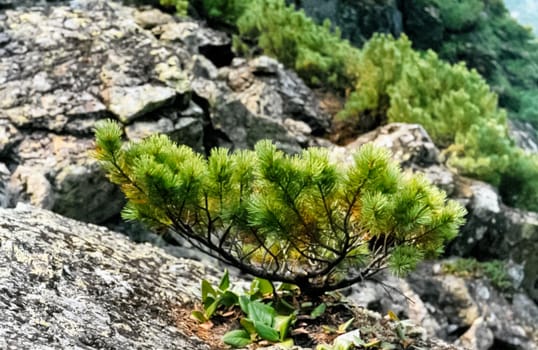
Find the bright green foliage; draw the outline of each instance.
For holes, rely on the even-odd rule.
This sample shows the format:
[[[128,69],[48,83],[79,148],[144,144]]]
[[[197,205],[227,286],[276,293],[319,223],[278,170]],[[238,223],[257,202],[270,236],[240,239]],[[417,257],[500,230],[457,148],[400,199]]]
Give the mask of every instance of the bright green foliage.
[[[230,154],[227,149],[214,149],[207,160],[188,147],[175,145],[167,137],[154,135],[138,143],[131,143],[121,146],[121,128],[113,121],[101,121],[96,128],[97,147],[96,158],[100,160],[112,181],[120,186],[129,201],[122,213],[125,219],[142,221],[154,227],[171,229],[184,237],[200,250],[257,277],[296,284],[306,294],[316,294],[344,287],[370,277],[389,266],[399,274],[409,271],[421,257],[438,255],[446,241],[454,237],[463,221],[464,209],[454,201],[447,201],[444,194],[419,175],[403,174],[395,163],[391,162],[387,150],[365,145],[355,154],[353,165],[339,168],[330,161],[326,149],[311,148],[295,156],[286,156],[268,141],[259,142],[253,151],[238,151]]]
[[[202,298],[203,312],[197,310],[192,312],[192,316],[201,322],[206,322],[211,318],[220,307],[224,307],[228,308],[239,303],[238,296],[230,290],[229,272],[226,270],[217,288],[215,288],[206,280],[202,280],[201,287]]]
[[[510,279],[507,271],[505,263],[499,260],[495,260],[480,262],[472,258],[467,259],[463,258],[459,258],[443,264],[443,272],[461,276],[482,277],[489,279],[493,286],[502,291],[511,291],[514,287]]]
[[[189,0],[160,0],[160,4],[164,6],[174,6],[176,9],[177,14],[181,16],[186,16],[189,4]]]
[[[314,85],[329,85],[340,90],[350,86],[356,79],[356,73],[355,69],[358,50],[352,47],[348,42],[341,39],[339,31],[332,31],[330,22],[326,21],[322,26],[318,25],[301,11],[296,11],[293,6],[286,6],[284,0],[261,0],[251,2],[237,22],[239,33],[244,40],[254,41],[268,55],[275,57],[285,65],[296,70],[299,75],[308,82]]]
[[[532,90],[536,90],[538,82],[538,41],[529,28],[525,28],[515,21],[500,0],[469,0],[463,1],[423,0],[425,7],[431,7],[439,10],[442,21],[443,39],[436,43],[417,43],[422,47],[434,47],[439,53],[440,57],[454,63],[464,60],[469,67],[476,68],[500,96],[500,105],[507,109],[511,118],[528,120],[538,126],[538,119],[532,111],[532,106],[536,104],[530,99],[522,98]],[[536,100],[536,92],[533,92],[534,100]]]
[[[218,287],[212,286],[207,280],[203,279],[201,285],[203,312],[196,310],[192,314],[199,322],[206,322],[220,311],[227,311],[240,307],[245,317],[241,318],[240,323],[243,328],[226,333],[222,339],[224,343],[236,348],[240,348],[259,340],[266,340],[288,348],[293,346],[293,340],[288,337],[291,328],[294,323],[297,310],[293,308],[287,313],[279,313],[273,305],[263,302],[267,296],[271,297],[274,292],[271,282],[257,278],[253,280],[248,293],[240,293],[232,291],[228,273],[226,270]]]
[[[475,176],[499,184],[500,175],[507,167],[512,145],[507,135],[505,113],[498,108],[496,96],[476,71],[467,69],[463,64],[451,65],[442,61],[431,50],[423,55],[411,48],[411,42],[404,36],[398,39],[385,35],[375,35],[364,47],[361,53],[359,72],[360,79],[355,91],[350,97],[340,116],[345,118],[360,114],[367,110],[377,110],[379,114],[387,114],[389,122],[417,123],[423,125],[436,143],[442,147],[450,147],[450,164],[460,169],[462,173]]]

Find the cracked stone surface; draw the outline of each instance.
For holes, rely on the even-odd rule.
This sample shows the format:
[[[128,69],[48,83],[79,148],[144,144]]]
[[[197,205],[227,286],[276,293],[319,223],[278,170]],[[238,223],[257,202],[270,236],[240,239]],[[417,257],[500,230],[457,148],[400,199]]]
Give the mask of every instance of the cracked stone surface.
[[[232,62],[230,36],[188,19],[178,19],[154,9],[138,10],[113,1],[97,0],[77,0],[68,2],[35,2],[33,7],[7,6],[8,10],[0,11],[0,156],[10,175],[11,196],[5,196],[1,204],[12,206],[18,201],[24,201],[83,221],[102,223],[118,216],[123,200],[118,190],[111,186],[90,156],[94,124],[98,119],[113,118],[123,122],[128,140],[138,140],[156,132],[168,134],[174,141],[188,145],[202,153],[207,153],[212,146],[251,147],[260,139],[272,137],[282,149],[295,153],[310,142],[315,134],[322,134],[329,128],[328,117],[321,113],[311,92],[298,77],[270,58],[258,58],[247,64],[251,77],[251,90],[232,89],[218,68],[241,71],[243,67],[221,67]],[[216,108],[213,103],[224,100],[229,101]],[[263,99],[259,109],[254,99]]]
[[[125,236],[98,226],[82,223],[42,210],[21,204],[17,209],[0,209],[0,315],[0,349],[169,349],[202,350],[210,348],[198,340],[189,338],[174,326],[172,307],[190,302],[196,295],[200,278],[207,278],[216,272],[198,262],[173,257],[148,244],[135,244],[127,240]]]

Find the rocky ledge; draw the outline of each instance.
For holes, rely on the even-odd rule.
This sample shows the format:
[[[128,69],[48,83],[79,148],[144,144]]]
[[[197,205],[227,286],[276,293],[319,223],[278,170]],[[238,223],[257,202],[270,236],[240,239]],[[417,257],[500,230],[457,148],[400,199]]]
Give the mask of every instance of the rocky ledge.
[[[207,28],[201,23],[188,19],[178,19],[154,9],[138,10],[112,1],[98,0],[80,0],[33,7],[0,11],[0,179],[0,204],[11,206],[20,200],[84,221],[102,223],[117,215],[123,202],[118,190],[106,180],[88,153],[92,147],[92,129],[97,119],[114,118],[122,121],[128,139],[136,140],[155,132],[166,133],[173,139],[204,153],[214,146],[237,148],[252,147],[259,139],[270,138],[286,151],[296,153],[329,130],[329,117],[320,110],[314,94],[295,73],[287,70],[277,61],[264,56],[249,60],[233,58],[230,35]]]

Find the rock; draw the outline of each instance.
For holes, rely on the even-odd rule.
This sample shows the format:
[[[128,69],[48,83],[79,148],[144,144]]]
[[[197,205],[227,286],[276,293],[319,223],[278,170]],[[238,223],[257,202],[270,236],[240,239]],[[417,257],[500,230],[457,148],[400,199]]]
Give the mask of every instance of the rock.
[[[126,87],[116,87],[109,89],[103,91],[103,97],[108,109],[117,116],[119,120],[125,123],[130,123],[135,119],[164,105],[169,104],[174,100],[176,94],[175,90],[167,87],[155,86],[147,84],[142,86]]]
[[[155,107],[177,95],[186,94],[185,88],[179,88],[177,78],[179,71],[173,79],[169,75],[163,78],[155,69],[161,64],[167,64],[176,54],[157,44],[157,40],[141,30],[132,20],[133,10],[114,3],[106,3],[102,1],[78,1],[76,7],[55,6],[46,11],[40,7],[29,10],[7,11],[3,31],[11,40],[5,48],[6,52],[0,59],[0,80],[4,81],[0,90],[1,104],[0,119],[7,119],[17,126],[40,128],[57,132],[90,133],[95,120],[114,113],[127,120]],[[184,84],[188,81],[183,77]]]
[[[535,129],[529,122],[525,122],[516,120],[508,120],[509,132],[510,138],[515,141],[516,145],[530,153],[538,153],[538,135]]]
[[[352,161],[352,153],[362,145],[371,142],[378,146],[387,148],[391,151],[393,159],[398,162],[404,167],[424,168],[430,165],[440,165],[440,152],[435,145],[423,127],[417,124],[393,123],[381,127],[362,135],[345,147],[334,147],[332,151],[334,158],[339,160],[348,162]]]
[[[15,200],[29,202],[40,207],[53,210],[67,216],[90,222],[103,222],[117,215],[124,202],[118,188],[106,179],[97,163],[88,153],[93,147],[93,140],[89,138],[79,138],[72,136],[62,136],[50,133],[35,132],[24,139],[14,150],[17,155],[19,164],[15,169],[11,177],[11,184],[15,190],[14,194]]]
[[[165,42],[178,42],[185,46],[193,54],[202,54],[218,67],[226,66],[230,64],[234,56],[231,49],[231,39],[227,34],[208,28],[196,22],[188,21],[176,23],[170,23],[154,28],[152,32]]]
[[[134,15],[134,19],[139,26],[145,29],[151,29],[157,26],[165,24],[175,22],[172,16],[168,14],[162,12],[156,9],[150,9],[144,10],[136,11]]]
[[[0,119],[0,156],[6,157],[13,147],[22,140],[22,135],[16,127],[6,119]]]
[[[232,62],[230,35],[207,28],[201,23],[186,19],[178,20],[157,10],[138,10],[102,0],[79,0],[67,6],[63,3],[48,7],[19,8],[6,11],[0,25],[4,54],[0,55],[0,156],[11,173],[11,182],[16,190],[10,201],[27,201],[77,219],[100,223],[117,216],[123,200],[117,189],[109,183],[89,156],[95,122],[100,119],[114,117],[122,121],[128,138],[138,140],[155,132],[167,133],[173,140],[207,154],[211,146],[226,146],[234,148],[251,148],[259,139],[270,138],[289,153],[295,153],[314,142],[314,136],[327,132],[330,118],[319,110],[317,99],[299,78],[276,61],[267,57],[236,61],[232,67],[222,67]],[[233,79],[244,71],[251,81],[249,85],[234,86]]]
[[[534,300],[538,302],[538,257],[535,253],[538,248],[538,214],[508,207],[502,204],[497,194],[489,185],[473,180],[470,188],[472,195],[467,206],[468,213],[466,222],[459,235],[450,245],[448,251],[455,255],[466,256],[472,255],[485,259],[497,259],[510,260],[519,266],[519,273],[523,272],[523,276],[515,277]]]
[[[14,210],[0,209],[0,290],[0,349],[73,348],[77,347],[119,349],[135,348],[146,349],[211,349],[200,341],[187,336],[175,327],[173,309],[196,298],[200,278],[212,278],[210,268],[189,260],[174,258],[149,245],[137,245],[130,242],[123,235],[95,226],[76,222],[51,213],[26,206],[21,206]]]
[[[470,328],[458,339],[457,344],[461,345],[471,350],[489,350],[494,343],[494,337],[492,331],[488,328],[486,323],[482,317],[475,320]]]
[[[473,349],[491,349],[493,344],[503,344],[508,349],[538,349],[538,327],[538,307],[523,295],[519,295],[516,300],[509,301],[485,279],[468,279],[434,272],[434,264],[426,263],[408,277],[409,285],[420,297],[423,301],[430,304],[437,320],[446,320],[446,325],[441,321],[442,330],[451,329],[450,324],[454,325],[452,334],[436,334],[442,338],[458,337],[457,343]],[[528,307],[527,313],[521,310],[522,304]]]
[[[8,185],[9,183],[10,175],[11,175],[8,169],[4,163],[0,163],[0,208],[7,208],[11,201],[11,196],[10,189]]]

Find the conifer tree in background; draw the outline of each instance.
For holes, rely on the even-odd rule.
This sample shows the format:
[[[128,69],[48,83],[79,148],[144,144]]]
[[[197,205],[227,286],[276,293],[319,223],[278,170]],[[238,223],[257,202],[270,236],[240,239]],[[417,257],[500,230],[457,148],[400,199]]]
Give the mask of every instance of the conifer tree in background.
[[[365,145],[354,156],[354,163],[348,167],[338,167],[330,161],[326,150],[315,148],[304,150],[300,155],[290,156],[284,154],[268,141],[259,141],[254,151],[244,150],[231,153],[225,149],[214,149],[207,159],[185,146],[178,146],[162,135],[154,135],[138,143],[121,144],[122,131],[118,123],[109,120],[98,122],[96,129],[96,157],[102,164],[112,182],[120,185],[128,200],[122,214],[125,219],[138,220],[152,227],[169,229],[179,234],[201,251],[254,276],[298,285],[305,294],[315,295],[347,286],[366,279],[387,268],[399,275],[406,273],[425,257],[431,257],[441,252],[445,243],[456,236],[466,211],[457,203],[446,199],[444,194],[419,175],[403,174],[395,163],[391,162],[387,150]]]

